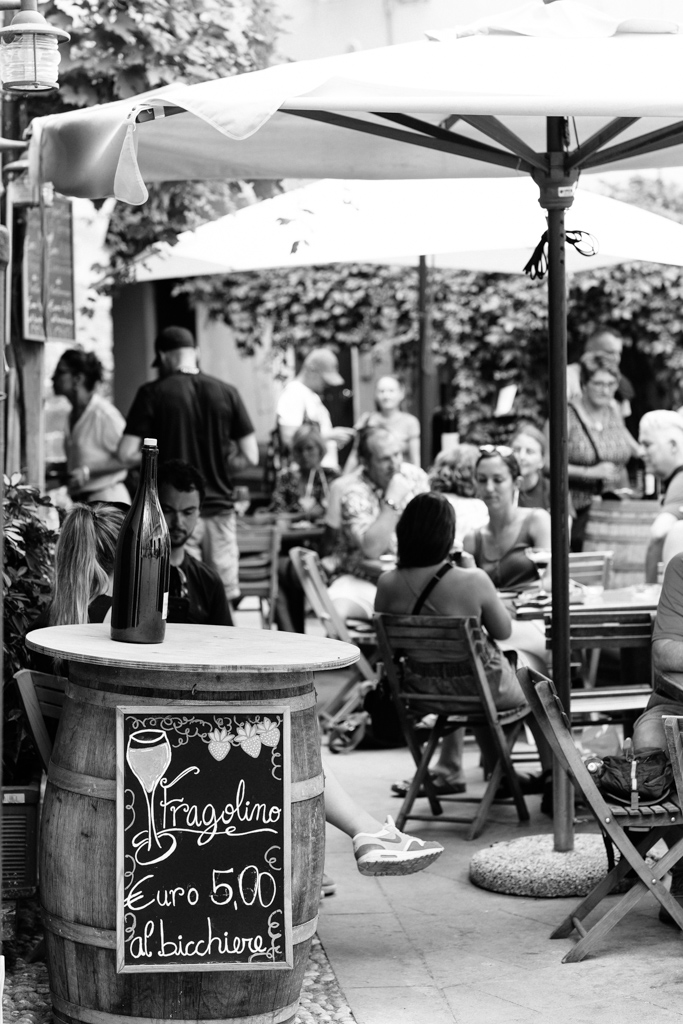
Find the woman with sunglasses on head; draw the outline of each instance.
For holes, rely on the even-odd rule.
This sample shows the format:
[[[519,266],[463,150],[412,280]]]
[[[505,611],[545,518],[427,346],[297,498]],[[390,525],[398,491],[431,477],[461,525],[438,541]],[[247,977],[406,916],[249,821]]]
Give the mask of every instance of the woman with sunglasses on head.
[[[615,400],[620,377],[616,358],[604,352],[586,352],[580,360],[581,396],[568,403],[568,475],[571,501],[574,511],[571,539],[571,551],[581,551],[590,508],[594,495],[629,485],[626,466],[631,458],[640,456],[641,450],[638,443],[625,426],[621,412]]]
[[[520,508],[518,502],[519,491],[522,480],[519,463],[511,448],[504,446],[485,445],[481,447],[475,469],[476,492],[488,507],[489,523],[468,533],[463,542],[464,550],[473,556],[475,564],[486,572],[499,590],[518,589],[538,582],[537,566],[526,554],[527,548],[551,549],[550,514],[543,508]]]
[[[549,552],[551,544],[550,514],[545,510],[537,508],[525,509],[518,506],[518,498],[521,476],[519,464],[511,448],[504,446],[485,445],[481,447],[475,471],[478,496],[485,502],[489,512],[489,524],[466,534],[463,545],[464,551],[472,556],[477,567],[484,570],[499,590],[514,590],[525,589],[537,584],[540,579],[537,565],[526,552],[531,548]],[[504,649],[514,651],[535,669],[542,672],[546,671],[546,656],[544,630],[535,622],[522,622],[514,620],[509,640],[505,642]],[[547,572],[543,582],[548,585]]]

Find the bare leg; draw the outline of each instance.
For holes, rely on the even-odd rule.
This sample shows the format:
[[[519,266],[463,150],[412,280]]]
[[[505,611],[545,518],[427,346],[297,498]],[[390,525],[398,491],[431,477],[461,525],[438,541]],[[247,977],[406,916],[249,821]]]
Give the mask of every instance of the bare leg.
[[[433,765],[433,771],[452,782],[465,780],[462,768],[465,729],[461,728],[446,736],[442,740],[437,761]]]
[[[382,823],[376,819],[361,807],[343,788],[327,764],[325,770],[325,802],[326,820],[335,827],[352,837],[360,832],[374,833],[382,829]]]
[[[439,857],[444,850],[440,843],[427,841],[399,832],[389,817],[385,823],[381,823],[366,811],[349,796],[331,771],[327,768],[325,784],[325,804],[327,821],[351,837],[358,870],[362,875],[402,875],[422,870]]]

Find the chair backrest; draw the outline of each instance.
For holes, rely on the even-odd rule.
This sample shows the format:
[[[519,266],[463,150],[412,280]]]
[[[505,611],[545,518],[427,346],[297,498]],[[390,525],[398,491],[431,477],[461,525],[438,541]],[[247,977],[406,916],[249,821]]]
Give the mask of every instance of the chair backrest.
[[[632,647],[647,648],[651,645],[653,618],[651,612],[631,611],[627,609],[609,610],[578,607],[570,609],[570,646],[572,650],[594,647],[610,647],[615,648]],[[545,613],[546,646],[551,649],[553,640],[551,613]]]
[[[614,552],[610,550],[603,551],[590,551],[573,553],[569,553],[569,575],[572,580],[585,586],[601,586],[608,589],[610,584]]]
[[[459,617],[410,615],[400,616],[383,614],[375,614],[379,653],[394,695],[407,704],[413,710],[419,712],[420,704],[432,712],[437,702],[443,709],[442,714],[465,715],[482,713],[486,707],[492,720],[498,717],[487,676],[478,649],[482,630],[476,617]],[[448,694],[420,693],[405,689],[400,660],[421,648],[428,656],[425,661],[452,663],[459,668],[458,677],[462,678],[462,663],[469,667],[474,693],[458,693],[454,691]]]
[[[353,644],[356,638],[336,609],[329,596],[326,584],[322,574],[319,556],[315,551],[301,547],[290,548],[289,555],[311,609],[320,622],[329,638]],[[364,679],[376,680],[377,674],[361,651],[358,667]]]
[[[683,737],[680,730],[683,725],[683,717],[677,716],[666,716],[664,722],[669,754],[675,781],[679,804],[683,808],[683,762]]]
[[[240,592],[246,596],[257,596],[268,600],[268,614],[265,623],[271,629],[273,621],[278,588],[278,561],[281,539],[281,529],[279,524],[256,524],[250,521],[238,519],[237,526],[237,542],[239,553],[239,563],[238,567]]]
[[[610,821],[610,810],[583,762],[573,740],[569,723],[554,686],[551,681],[532,669],[524,668],[518,672],[518,678],[523,691],[535,717],[561,766],[573,777],[599,819]]]
[[[241,560],[244,559],[245,563],[255,568],[267,564],[269,567],[273,559],[279,552],[280,527],[277,523],[255,523],[249,520],[238,518],[237,523],[237,542]]]
[[[45,722],[46,717],[58,720],[61,714],[65,698],[66,678],[23,668],[14,674],[32,735],[45,769],[48,767],[53,744]]]

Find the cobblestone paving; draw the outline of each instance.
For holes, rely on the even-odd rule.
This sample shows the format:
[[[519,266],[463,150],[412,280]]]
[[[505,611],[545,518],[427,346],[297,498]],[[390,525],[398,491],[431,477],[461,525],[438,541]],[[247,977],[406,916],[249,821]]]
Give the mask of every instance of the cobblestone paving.
[[[37,923],[38,918],[36,906],[28,902],[20,906],[17,938],[4,944],[6,960],[6,979],[2,1003],[4,1024],[51,1024],[51,1015],[47,969],[44,961],[29,964],[26,959],[39,941],[40,933]],[[316,935],[313,940],[309,962],[303,982],[299,1011],[296,1018],[296,1024],[325,1024],[330,1021],[339,1024],[355,1024],[355,1020],[341,991],[324,949]]]

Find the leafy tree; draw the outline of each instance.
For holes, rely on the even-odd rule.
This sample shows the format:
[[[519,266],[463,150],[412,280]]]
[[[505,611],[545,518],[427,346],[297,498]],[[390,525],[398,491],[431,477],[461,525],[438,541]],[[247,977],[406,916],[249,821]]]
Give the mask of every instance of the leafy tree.
[[[22,122],[32,116],[123,99],[142,92],[181,82],[189,84],[263,68],[271,62],[280,21],[273,0],[81,0],[50,0],[43,12],[50,22],[69,31],[72,40],[63,46],[59,92],[21,102]],[[112,215],[107,243],[111,253],[111,273],[116,283],[128,281],[130,260],[159,241],[175,242],[178,234],[239,206],[240,185],[228,182],[184,183],[151,186],[149,202],[137,209],[118,202]]]
[[[238,345],[247,353],[259,345],[267,321],[275,347],[295,346],[301,352],[319,343],[356,344],[369,351],[375,346],[391,346],[397,367],[414,371],[418,353],[417,272],[411,268],[357,265],[331,265],[326,267],[289,269],[189,280],[177,287],[194,303],[204,303],[210,316],[223,321],[234,331]],[[430,344],[444,378],[454,383],[453,408],[462,434],[475,440],[504,437],[511,429],[511,422],[491,419],[498,388],[513,381],[518,387],[517,409],[541,423],[547,416],[547,292],[545,284],[522,277],[435,270],[430,273]],[[590,334],[600,325],[616,327],[626,338],[624,370],[637,384],[636,412],[640,415],[646,408],[673,407],[683,404],[683,276],[678,268],[648,264],[628,264],[577,273],[569,283],[569,358],[577,358]]]

